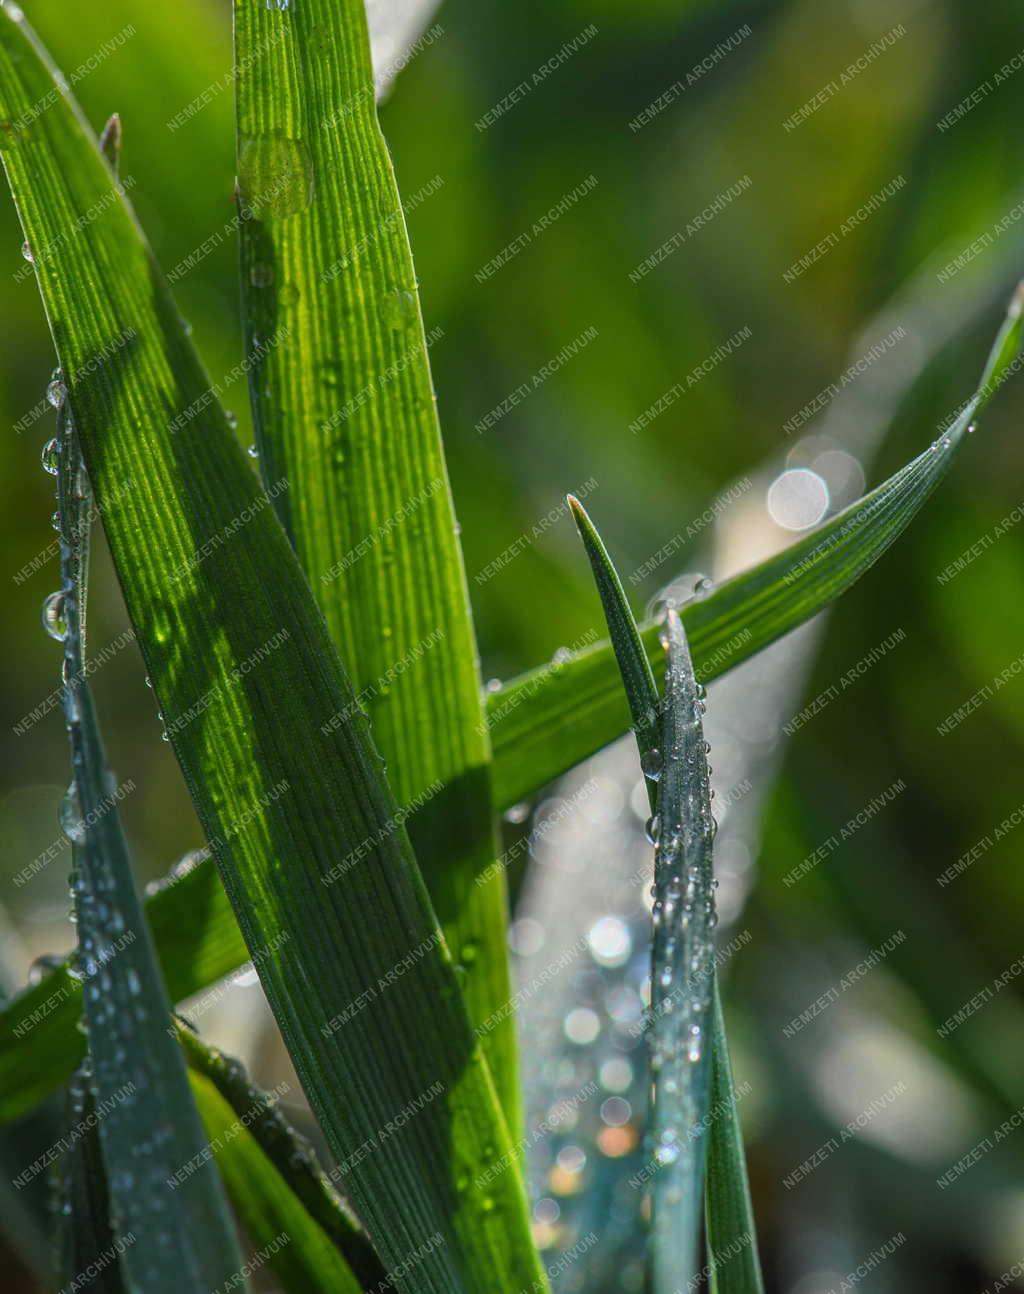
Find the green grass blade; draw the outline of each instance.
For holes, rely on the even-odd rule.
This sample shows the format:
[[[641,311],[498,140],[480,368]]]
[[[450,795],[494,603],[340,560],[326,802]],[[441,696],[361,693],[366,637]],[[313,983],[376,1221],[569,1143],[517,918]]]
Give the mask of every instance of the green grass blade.
[[[610,642],[625,691],[634,732],[645,774],[658,745],[660,705],[656,681],[620,579],[603,542],[584,507],[574,496],[569,495],[568,502],[589,559],[609,629]],[[645,778],[652,812],[656,806],[657,786],[653,779]]]
[[[512,1149],[494,1090],[405,834],[404,817],[385,785],[361,715],[301,570],[238,444],[108,167],[24,24],[5,9],[0,27],[0,147],[27,241],[42,254],[34,265],[122,590],[180,763],[241,927],[298,1072],[333,1152],[345,1169],[346,1188],[386,1266],[403,1270],[396,1287],[439,1294],[520,1289],[545,1280],[530,1238],[525,1198],[515,1172],[500,1174],[487,1197],[470,1188],[478,1175]],[[375,1009],[351,1012],[352,1002],[372,990]],[[99,205],[103,216],[82,227],[79,215]],[[325,733],[324,720],[343,712],[347,720]],[[117,491],[117,481],[139,480],[134,491]],[[51,106],[34,118],[31,107],[46,98]]]
[[[272,1271],[283,1294],[360,1294],[363,1288],[328,1235],[313,1218],[248,1129],[240,1116],[209,1077],[190,1069],[189,1076],[215,1165],[222,1177],[240,1221],[251,1239],[254,1254],[247,1260],[250,1270],[266,1266]]]
[[[358,1287],[370,1288],[384,1281],[385,1272],[358,1223],[331,1186],[309,1142],[290,1125],[283,1114],[280,1103],[252,1083],[241,1063],[207,1044],[189,1027],[179,1025],[177,1033],[191,1072],[210,1082],[231,1109],[282,1180],[323,1234],[329,1238],[345,1260],[345,1266],[354,1274]]]
[[[651,1147],[658,1169],[652,1181],[651,1269],[653,1294],[670,1294],[699,1280],[704,1176],[711,1077],[711,1021],[714,975],[714,926],[716,921],[712,877],[712,850],[715,826],[710,803],[710,783],[702,724],[703,688],[696,682],[685,633],[677,613],[669,609],[662,635],[667,655],[655,860],[650,1021],[648,1027],[653,1087]]]
[[[86,1287],[91,1294],[126,1294],[120,1261],[121,1251],[135,1241],[115,1234],[110,1223],[110,1198],[96,1124],[95,1103],[88,1089],[88,1077],[81,1071],[74,1075],[68,1088],[69,1138],[73,1144],[63,1157],[61,1186],[64,1237],[62,1248],[63,1288],[81,1288],[84,1274],[92,1273]]]
[[[63,697],[75,774],[62,808],[62,825],[73,845],[73,884],[79,941],[78,974],[82,977],[90,1072],[100,1118],[100,1140],[110,1188],[110,1207],[120,1233],[134,1238],[122,1255],[128,1289],[153,1294],[180,1289],[182,1274],[190,1285],[214,1289],[234,1275],[240,1262],[234,1230],[216,1173],[202,1165],[189,1192],[178,1194],[169,1181],[179,1166],[201,1152],[204,1142],[181,1056],[168,1033],[170,1008],[135,885],[117,805],[117,785],[106,764],[90,690],[85,681],[83,648],[85,581],[90,494],[84,479],[76,429],[62,404],[57,468],[60,526],[65,685]]]
[[[719,586],[710,596],[686,605],[681,612],[699,679],[705,683],[744,661],[776,639],[805,622],[848,589],[902,533],[946,473],[979,413],[1000,384],[1018,370],[1021,339],[1020,297],[1015,297],[988,359],[978,389],[951,426],[936,442],[878,487],[798,543]],[[517,803],[624,732],[630,720],[619,682],[612,643],[603,641],[554,666],[542,667],[512,680],[489,700],[488,713],[494,751],[495,798],[500,808]],[[665,664],[657,642],[658,626],[650,622],[641,626],[641,636],[649,659],[660,674]]]
[[[742,1271],[745,1280],[756,1276],[757,1283],[732,1286],[734,1293],[760,1294],[760,1265],[741,1134],[716,975],[712,969],[712,1080],[713,1108],[718,1112],[711,1124],[708,1157],[715,1170],[714,1182],[708,1177],[708,1249],[732,1253],[731,1243],[741,1235],[747,1250]],[[570,505],[593,570],[625,690],[652,812],[657,812],[664,755],[657,745],[661,738],[658,716],[662,709],[653,672],[642,645],[621,581],[595,526],[580,502],[570,496]],[[700,784],[692,789],[697,797],[708,796],[709,774],[703,740],[694,745],[691,778]],[[710,818],[710,797],[702,801]],[[655,968],[651,982],[657,982],[658,972]],[[663,722],[668,725],[670,716],[666,713]]]
[[[240,1261],[233,1227],[217,1175],[204,1168],[187,1198],[175,1195],[169,1179],[177,1163],[202,1150],[202,1134],[181,1058],[167,1034],[170,1007],[134,882],[130,858],[117,807],[117,785],[107,765],[85,670],[86,615],[92,498],[76,428],[62,383],[53,388],[58,404],[58,437],[47,446],[43,461],[57,476],[61,589],[47,601],[43,619],[52,635],[63,639],[63,704],[71,748],[73,777],[61,811],[61,824],[72,845],[72,883],[78,932],[77,972],[82,979],[89,1047],[88,1070],[101,1121],[99,1139],[110,1185],[109,1204],[111,1223],[132,1240],[122,1259],[130,1290],[169,1291],[179,1283],[182,1268],[190,1284],[215,1286],[235,1273]],[[99,145],[114,175],[116,171],[118,129],[111,126]]]
[[[261,469],[266,486],[287,479],[273,499],[365,709],[399,803],[415,803],[440,781],[446,789],[410,829],[416,854],[449,946],[464,968],[461,985],[474,1024],[485,1025],[484,1048],[510,1128],[520,1126],[513,1016],[503,1009],[510,997],[504,870],[492,868],[496,845],[489,777],[490,755],[467,591],[439,429],[413,262],[394,173],[377,120],[364,0],[313,0],[278,6],[235,0],[239,197],[246,217],[240,230],[243,314],[247,342],[258,358],[248,375]],[[279,335],[284,343],[259,352],[256,340]]]
[[[717,976],[713,993],[712,1039],[713,1045],[711,1107],[713,1120],[708,1146],[706,1196],[706,1229],[711,1294],[763,1294],[764,1286],[753,1216],[742,1129],[738,1112]]]

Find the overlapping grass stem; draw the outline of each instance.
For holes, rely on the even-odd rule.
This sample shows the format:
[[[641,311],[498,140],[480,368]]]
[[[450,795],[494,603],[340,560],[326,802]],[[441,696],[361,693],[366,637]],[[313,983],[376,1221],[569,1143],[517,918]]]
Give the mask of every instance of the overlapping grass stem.
[[[687,641],[677,611],[668,609],[660,638],[667,655],[658,808],[652,831],[655,846],[651,1007],[648,1033],[654,1094],[650,1149],[658,1168],[652,1184],[652,1268],[655,1294],[667,1294],[698,1274],[712,1053],[715,906],[711,855],[716,825],[711,812],[709,770],[702,722],[706,690],[696,682]]]

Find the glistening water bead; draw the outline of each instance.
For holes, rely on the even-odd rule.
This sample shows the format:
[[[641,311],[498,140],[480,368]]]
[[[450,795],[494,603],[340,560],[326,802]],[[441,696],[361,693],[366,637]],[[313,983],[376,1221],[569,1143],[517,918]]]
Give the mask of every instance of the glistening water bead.
[[[51,406],[59,409],[67,394],[67,389],[65,383],[59,375],[55,375],[46,388],[46,397]]]
[[[43,626],[48,635],[58,641],[64,641],[67,631],[67,594],[59,590],[49,594],[42,605],[41,616]]]
[[[649,781],[656,782],[660,779],[663,762],[661,752],[658,748],[652,748],[644,753],[641,759],[641,769],[644,775]]]
[[[82,813],[77,786],[73,781],[69,786],[61,802],[59,812],[59,820],[61,828],[67,838],[74,844],[81,844],[85,842],[86,826]]]
[[[56,476],[58,471],[59,443],[57,438],[53,437],[44,445],[41,455],[41,463],[43,470],[52,475]]]

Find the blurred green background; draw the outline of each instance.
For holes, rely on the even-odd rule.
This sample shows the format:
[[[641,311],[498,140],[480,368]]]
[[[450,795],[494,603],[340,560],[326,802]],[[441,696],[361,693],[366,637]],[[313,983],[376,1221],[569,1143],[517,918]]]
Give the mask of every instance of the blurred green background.
[[[427,328],[444,330],[431,353],[485,676],[507,677],[582,639],[600,621],[590,578],[562,497],[580,489],[622,571],[636,570],[742,476],[755,480],[743,504],[764,513],[764,482],[831,449],[850,482],[857,458],[871,484],[922,449],[970,391],[1024,261],[1021,148],[1024,30],[1018,6],[945,0],[850,0],[708,5],[695,0],[503,5],[446,0],[432,21],[444,28],[401,74],[381,114],[404,196],[432,190],[408,215]],[[945,1040],[935,1029],[1011,967],[1022,953],[1024,831],[995,831],[1024,801],[1024,601],[1024,527],[1013,525],[951,580],[938,574],[1024,502],[1024,380],[1005,389],[922,517],[832,614],[801,694],[810,701],[899,629],[906,638],[790,737],[763,824],[757,879],[742,920],[754,937],[733,961],[728,991],[739,1065],[759,1080],[748,1109],[751,1169],[771,1289],[825,1294],[901,1229],[907,1241],[862,1279],[871,1290],[983,1290],[1024,1256],[1024,1130],[1013,1125],[974,1168],[943,1188],[935,1179],[1024,1105],[1024,1015],[1017,976]],[[117,110],[125,127],[122,173],[160,264],[168,271],[232,221],[234,173],[229,6],[210,0],[139,5],[122,0],[68,10],[67,0],[22,1],[95,128]],[[23,572],[51,543],[52,482],[38,462],[54,421],[51,413],[0,438],[3,485],[0,644],[0,854],[8,977],[22,982],[32,957],[70,948],[65,860],[20,885],[15,875],[53,844],[68,755],[58,705],[31,719],[56,686],[60,650],[40,630],[39,607],[58,579],[55,559]],[[115,771],[137,785],[122,808],[145,880],[157,876],[201,837],[133,646],[101,667],[93,679]],[[12,429],[40,402],[54,360],[11,202],[0,198],[0,422]],[[800,1185],[782,1180],[848,1120],[814,1096],[813,1072],[828,1086],[882,1041],[894,1081],[915,1074],[915,1093],[892,1119],[862,1130]],[[214,378],[241,358],[234,236],[227,232],[174,291]],[[784,425],[845,372],[877,321],[908,334],[857,379],[857,412],[876,426],[828,424],[828,442],[795,442],[821,431],[828,409],[790,435]],[[782,1028],[897,930],[907,937],[794,1041]],[[90,634],[97,653],[128,627],[115,580],[99,544]],[[630,590],[639,609],[674,575],[712,568],[710,526]],[[897,779],[907,788],[794,886],[782,878]],[[629,273],[744,176],[750,183],[637,282]],[[751,336],[691,387],[686,376],[745,327]],[[944,736],[936,727],[986,684],[992,697]],[[758,556],[740,524],[727,537],[731,569]],[[686,391],[639,432],[629,426],[678,382]],[[534,376],[589,329],[593,338],[534,389]],[[988,836],[978,860],[947,886],[935,878]],[[532,74],[593,24],[577,51],[535,84]],[[210,103],[173,132],[166,122],[211,85]],[[246,390],[237,382],[227,395],[247,444]],[[523,551],[491,577],[476,578],[525,532]],[[531,90],[488,125],[483,118],[526,78]],[[536,223],[579,185],[590,189],[541,231]],[[835,245],[800,274],[783,275],[822,239]],[[482,431],[476,426],[526,383],[531,392]],[[895,192],[842,235],[843,223],[888,186]],[[637,129],[637,116],[680,80],[684,87]],[[107,42],[121,45],[80,78],[71,76]],[[976,90],[972,109],[945,129],[939,122]],[[519,250],[490,276],[482,268],[519,239]],[[978,248],[954,275],[942,271],[972,242]],[[794,126],[791,117],[823,90],[821,105]],[[842,72],[883,44],[844,85]]]

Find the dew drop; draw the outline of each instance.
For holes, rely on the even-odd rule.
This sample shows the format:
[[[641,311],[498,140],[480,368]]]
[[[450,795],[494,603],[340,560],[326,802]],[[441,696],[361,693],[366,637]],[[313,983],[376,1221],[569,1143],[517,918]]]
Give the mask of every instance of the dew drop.
[[[252,443],[248,448],[247,452],[249,457],[254,460],[258,460],[260,455],[259,453],[259,449],[256,443]]]
[[[59,442],[57,438],[53,436],[44,446],[41,455],[41,463],[44,471],[54,476],[58,474]]]
[[[48,635],[58,641],[64,641],[67,632],[66,613],[66,594],[62,591],[57,591],[47,596],[43,604],[41,615],[43,626]]]
[[[46,389],[46,397],[51,406],[59,409],[67,394],[67,389],[65,384],[58,374],[51,380]]]
[[[72,783],[62,799],[59,808],[59,824],[66,837],[74,844],[83,844],[86,836],[86,825],[81,810],[80,802],[76,785]]]
[[[653,815],[647,820],[644,830],[647,841],[652,845],[657,843],[659,834],[660,823],[658,815]]]
[[[47,976],[60,968],[63,964],[63,958],[56,954],[43,954],[35,959],[30,966],[28,974],[28,983],[33,986],[38,984]]]
[[[641,758],[641,768],[645,777],[652,782],[656,782],[660,779],[663,761],[660,749],[652,748],[644,753]]]
[[[21,251],[23,258],[29,263],[34,263],[34,254],[30,242],[26,240],[22,243]]]

